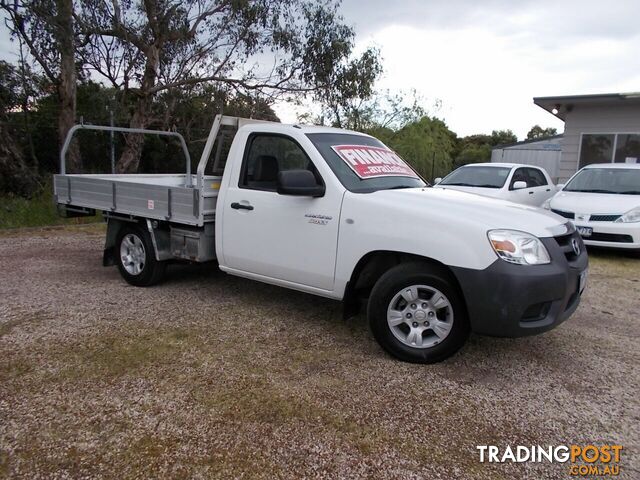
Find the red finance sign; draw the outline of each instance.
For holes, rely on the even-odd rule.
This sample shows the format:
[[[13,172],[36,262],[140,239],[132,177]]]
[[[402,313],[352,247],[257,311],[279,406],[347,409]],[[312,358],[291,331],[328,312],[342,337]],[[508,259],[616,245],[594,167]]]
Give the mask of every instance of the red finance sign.
[[[331,147],[349,167],[362,179],[391,176],[406,176],[419,178],[415,172],[394,152],[386,148],[360,145],[337,145]]]

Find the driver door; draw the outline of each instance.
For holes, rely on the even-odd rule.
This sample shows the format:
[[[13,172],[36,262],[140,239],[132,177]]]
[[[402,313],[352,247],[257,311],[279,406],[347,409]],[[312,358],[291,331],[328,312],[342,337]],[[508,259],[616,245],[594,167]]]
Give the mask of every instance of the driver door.
[[[295,169],[307,169],[313,172],[318,183],[324,183],[313,163],[298,142],[289,136],[270,133],[254,133],[248,136],[238,183],[229,185],[225,199],[222,235],[225,265],[231,268],[257,276],[280,280],[331,291],[333,287],[338,233],[338,224],[342,195],[326,185],[325,195],[318,198],[277,194],[277,172]]]

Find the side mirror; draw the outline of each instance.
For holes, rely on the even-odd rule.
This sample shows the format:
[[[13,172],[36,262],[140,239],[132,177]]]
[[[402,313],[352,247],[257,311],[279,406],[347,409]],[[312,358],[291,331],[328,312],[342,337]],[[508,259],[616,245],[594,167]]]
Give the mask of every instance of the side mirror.
[[[516,181],[513,185],[513,189],[516,190],[527,188],[527,182],[523,181]]]
[[[440,177],[438,177],[434,179],[434,185],[435,185],[439,184],[442,180],[442,178]]]
[[[558,191],[562,190],[562,189],[565,185],[564,183],[560,183],[556,185],[556,190]]]
[[[319,185],[314,175],[311,171],[302,169],[294,170],[279,171],[277,178],[277,193],[284,195],[304,196],[315,197],[320,197],[324,195],[325,189],[324,185]]]

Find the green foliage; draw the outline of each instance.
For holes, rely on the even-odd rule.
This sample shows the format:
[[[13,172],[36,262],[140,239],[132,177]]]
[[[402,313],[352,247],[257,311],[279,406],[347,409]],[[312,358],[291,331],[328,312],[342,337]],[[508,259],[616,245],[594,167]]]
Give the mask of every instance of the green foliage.
[[[389,129],[383,129],[371,132],[393,149],[406,160],[425,178],[431,181],[435,178],[449,172],[451,168],[452,156],[455,149],[456,136],[446,125],[442,120],[426,116],[418,120],[410,123],[395,132]]]
[[[499,131],[493,130],[491,136],[490,145],[495,146],[515,143],[518,141],[516,135],[510,130],[497,130]]]
[[[476,144],[471,144],[464,147],[456,157],[455,162],[455,167],[456,167],[471,163],[480,163],[489,161],[491,157],[491,146],[488,144],[474,145]]]
[[[226,114],[267,120],[278,121],[277,117],[267,102],[262,98],[245,95],[232,95],[208,85],[191,88],[187,91],[176,89],[164,92],[152,103],[153,120],[148,128],[179,131],[186,138],[194,169],[204,146],[214,116],[221,111]],[[28,112],[14,111],[9,113],[8,121],[12,136],[20,145],[22,151],[29,151],[31,142],[37,162],[37,173],[44,178],[59,171],[59,155],[56,123],[59,110],[58,99],[56,93],[45,93],[37,98],[37,103]],[[114,88],[106,88],[95,82],[84,82],[77,87],[77,116],[88,124],[106,125],[110,124],[110,109],[114,111],[114,125],[119,126],[128,126],[132,104],[129,97]],[[146,136],[142,154],[140,171],[147,173],[161,173],[182,172],[185,167],[182,151],[176,140],[165,137]],[[81,131],[76,134],[83,163],[82,173],[111,173],[110,146],[110,137],[107,132]],[[114,139],[116,161],[124,147],[124,135],[115,133]],[[27,126],[24,121],[26,114],[30,118]]]
[[[20,196],[10,195],[5,195],[0,197],[0,228],[10,228],[33,227],[62,224],[75,224],[96,222],[102,219],[101,214],[94,217],[85,217],[66,219],[59,216],[53,198],[53,192],[51,183],[49,183],[29,199]]]
[[[527,140],[539,139],[553,136],[557,135],[557,129],[552,127],[544,128],[538,125],[534,125],[527,134]]]
[[[0,61],[0,114],[4,116],[9,110],[19,105],[20,89],[20,79],[16,68],[5,61]]]
[[[458,140],[454,164],[454,168],[470,163],[480,163],[490,161],[492,148],[500,145],[513,143],[517,142],[517,136],[510,130],[493,130],[491,135],[483,134],[477,134],[464,137]]]

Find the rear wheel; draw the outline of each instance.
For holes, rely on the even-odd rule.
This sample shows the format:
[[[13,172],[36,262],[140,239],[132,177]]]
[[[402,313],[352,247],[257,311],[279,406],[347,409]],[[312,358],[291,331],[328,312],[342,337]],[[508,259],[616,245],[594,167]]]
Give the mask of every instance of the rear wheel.
[[[136,286],[151,286],[161,281],[166,267],[165,263],[156,260],[150,234],[140,226],[131,224],[123,226],[118,234],[116,247],[118,255],[118,268],[123,278],[129,283]]]
[[[444,360],[459,350],[465,342],[470,330],[466,310],[457,288],[447,273],[428,264],[420,263],[411,263],[395,266],[382,275],[372,290],[368,306],[368,315],[370,326],[375,338],[386,351],[402,360],[415,363],[434,363]]]

